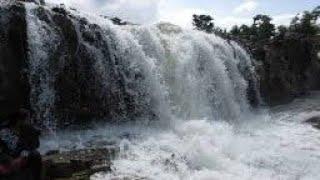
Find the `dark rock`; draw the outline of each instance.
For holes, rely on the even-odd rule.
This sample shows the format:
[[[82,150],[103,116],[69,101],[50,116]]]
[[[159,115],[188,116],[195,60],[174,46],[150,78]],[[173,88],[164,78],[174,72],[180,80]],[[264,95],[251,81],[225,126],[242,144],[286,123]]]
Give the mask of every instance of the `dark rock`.
[[[46,151],[45,156],[49,156],[59,154],[60,151],[58,150],[51,150],[47,152]]]
[[[320,129],[320,116],[315,116],[317,117],[313,117],[305,121],[306,123],[310,124],[314,127],[318,129]]]
[[[249,50],[256,61],[256,71],[260,78],[260,86],[261,94],[267,105],[277,105],[287,103],[291,101],[295,98],[306,94],[312,90],[320,90],[320,79],[318,75],[320,72],[320,61],[317,53],[320,52],[320,36],[310,37],[294,36],[290,35],[283,39],[265,40],[252,42],[238,39],[239,42]]]
[[[56,153],[51,155],[47,155],[43,157],[44,161],[45,170],[45,174],[46,178],[51,179],[61,178],[74,179],[82,178],[83,179],[89,179],[92,174],[99,172],[106,171],[110,171],[111,161],[116,155],[119,150],[113,146],[112,148],[102,149],[95,149],[79,150],[67,152]]]
[[[51,9],[53,10],[51,11],[64,15],[66,15],[70,13],[68,12],[67,11],[65,8],[61,7],[55,7]]]
[[[85,18],[80,18],[79,22],[80,24],[80,25],[84,26],[89,24],[87,19]]]
[[[21,107],[29,108],[29,87],[28,76],[25,70],[27,69],[27,41],[25,13],[25,10],[23,5],[19,3],[15,3],[9,6],[0,6],[0,108],[2,112],[6,112],[8,113],[16,111]]]
[[[22,125],[18,128],[20,129],[19,132],[20,136],[21,136],[20,140],[21,145],[25,148],[23,149],[31,151],[38,149],[40,145],[39,138],[41,133],[40,132],[40,131],[29,125],[28,125],[24,124],[26,125]]]
[[[38,18],[42,21],[47,22],[45,23],[49,23],[51,22],[49,14],[43,7],[38,7],[36,13]]]
[[[300,94],[306,92],[307,84],[305,83],[307,80],[306,74],[307,69],[311,64],[311,51],[312,45],[309,41],[300,39],[288,39],[281,42],[274,42],[266,47],[266,55],[264,61],[264,66],[265,76],[262,77],[261,81],[261,85],[262,93],[267,103],[270,104],[284,103],[288,102]]]

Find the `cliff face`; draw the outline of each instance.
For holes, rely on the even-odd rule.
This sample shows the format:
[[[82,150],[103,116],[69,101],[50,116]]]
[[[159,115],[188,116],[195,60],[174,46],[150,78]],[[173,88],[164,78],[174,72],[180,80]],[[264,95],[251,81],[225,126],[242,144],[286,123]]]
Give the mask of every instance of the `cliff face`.
[[[29,92],[28,79],[27,75],[25,71],[27,67],[27,46],[26,39],[27,41],[25,14],[25,10],[22,4],[17,3],[6,6],[0,7],[0,108],[2,112],[11,112],[15,110],[20,107],[29,107]]]
[[[295,97],[303,95],[312,90],[320,90],[320,80],[319,76],[320,70],[320,60],[318,54],[320,51],[320,41],[319,37],[303,38],[296,36],[289,36],[281,40],[274,40],[266,42],[260,42],[249,45],[251,46],[253,56],[257,61],[257,71],[260,77],[260,88],[262,96],[267,104],[274,105],[286,103],[294,99]]]

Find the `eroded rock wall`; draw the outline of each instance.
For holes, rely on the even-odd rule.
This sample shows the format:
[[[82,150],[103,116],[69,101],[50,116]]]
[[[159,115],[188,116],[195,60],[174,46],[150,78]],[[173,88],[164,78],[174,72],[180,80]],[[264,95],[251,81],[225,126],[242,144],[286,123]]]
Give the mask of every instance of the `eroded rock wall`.
[[[27,36],[25,16],[25,10],[22,4],[18,3],[13,3],[7,2],[11,4],[0,8],[0,108],[2,112],[10,112],[14,111],[20,107],[29,107],[29,84],[27,74]]]

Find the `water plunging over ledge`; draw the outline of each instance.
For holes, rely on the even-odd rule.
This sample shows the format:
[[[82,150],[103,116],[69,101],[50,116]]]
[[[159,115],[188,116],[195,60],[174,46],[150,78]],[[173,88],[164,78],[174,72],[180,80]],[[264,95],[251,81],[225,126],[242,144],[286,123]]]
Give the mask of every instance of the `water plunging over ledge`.
[[[85,108],[102,117],[113,121],[145,121],[156,120],[168,125],[172,119],[204,119],[238,121],[251,112],[248,96],[258,99],[257,79],[250,57],[240,46],[233,42],[229,42],[218,37],[200,32],[183,30],[176,26],[164,23],[148,27],[140,26],[115,26],[108,20],[100,17],[81,15],[63,16],[55,11],[31,4],[26,4],[27,13],[26,20],[28,25],[29,63],[31,95],[31,106],[36,113],[34,120],[45,126],[54,126],[61,123],[61,119],[67,119],[71,116],[64,111],[80,111]],[[68,27],[73,39],[65,32]],[[86,16],[86,20],[80,17]]]
[[[47,7],[40,8],[35,5],[27,4],[28,37],[30,68],[31,104],[36,114],[33,120],[50,129],[64,121],[76,123],[78,119],[74,112],[85,109],[105,123],[94,128],[76,131],[58,132],[55,137],[43,137],[41,151],[58,148],[63,150],[84,148],[114,144],[120,145],[120,156],[114,160],[111,173],[101,173],[94,175],[92,179],[188,179],[192,180],[209,179],[319,179],[320,159],[319,132],[310,126],[301,123],[306,116],[319,114],[319,110],[313,112],[300,108],[311,104],[313,109],[315,98],[307,99],[302,106],[289,108],[278,107],[280,112],[276,110],[269,112],[262,110],[258,114],[251,108],[248,95],[260,99],[257,88],[257,78],[249,55],[235,43],[224,40],[216,36],[190,30],[184,30],[176,26],[164,23],[151,26],[115,26],[109,20],[72,11],[71,15],[63,15],[64,12],[54,11]]]

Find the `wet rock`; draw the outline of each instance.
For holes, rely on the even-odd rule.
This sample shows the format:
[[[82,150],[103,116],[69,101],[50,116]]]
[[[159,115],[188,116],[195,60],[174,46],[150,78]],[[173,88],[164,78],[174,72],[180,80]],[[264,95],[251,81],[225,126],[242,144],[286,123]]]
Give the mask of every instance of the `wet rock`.
[[[47,152],[46,152],[45,156],[47,156],[56,155],[60,153],[60,151],[58,150],[51,150]]]
[[[79,22],[80,24],[80,25],[84,26],[89,24],[87,19],[85,18],[80,18]]]
[[[65,8],[61,7],[55,7],[51,9],[53,10],[52,11],[63,15],[67,15],[70,13],[68,12],[67,11]]]
[[[27,61],[27,51],[28,47],[27,42],[27,36],[25,14],[25,10],[23,4],[16,2],[10,2],[9,6],[0,6],[0,108],[2,112],[6,112],[8,113],[16,111],[21,107],[29,108],[29,92],[30,90],[28,80],[28,76],[26,70],[28,66]]]
[[[290,102],[295,98],[304,95],[313,90],[320,90],[320,79],[318,75],[320,72],[320,62],[317,55],[320,50],[320,36],[308,37],[309,38],[298,36],[289,36],[279,40],[280,39],[257,41],[253,42],[244,40],[239,40],[241,44],[246,47],[246,49],[250,51],[253,57],[256,61],[256,71],[260,78],[260,88],[262,97],[267,104],[272,106],[275,105],[284,104]]]
[[[313,117],[305,121],[306,123],[310,124],[314,127],[320,130],[320,116],[315,116],[317,117]]]
[[[56,179],[60,178],[72,180],[77,179],[89,179],[92,174],[105,171],[110,171],[111,160],[115,158],[119,150],[115,147],[109,147],[111,148],[99,149],[93,149],[79,150],[67,152],[56,152],[47,154],[43,157],[45,169],[45,175],[47,179]]]
[[[266,47],[266,54],[264,62],[264,71],[265,73],[261,80],[262,94],[266,97],[265,100],[270,104],[286,103],[290,101],[294,98],[298,96],[303,95],[303,93],[307,92],[308,84],[305,83],[308,79],[306,75],[307,69],[311,66],[312,56],[311,51],[312,45],[309,41],[305,40],[295,39],[289,39],[280,43],[275,42],[271,44]]]

